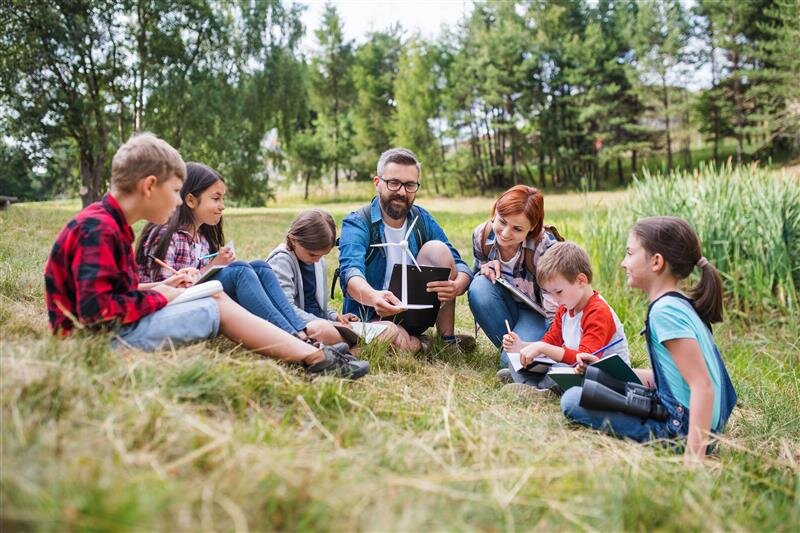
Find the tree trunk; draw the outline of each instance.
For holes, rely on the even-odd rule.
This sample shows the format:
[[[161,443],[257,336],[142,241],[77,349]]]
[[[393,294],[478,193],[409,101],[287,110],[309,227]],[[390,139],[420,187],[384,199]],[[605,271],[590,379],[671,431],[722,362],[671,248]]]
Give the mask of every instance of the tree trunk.
[[[308,200],[309,192],[310,173],[305,173],[305,185],[304,200]]]
[[[625,182],[622,166],[621,158],[617,156],[617,169],[619,184],[624,186]]]
[[[85,148],[80,149],[80,173],[82,186],[81,193],[82,205],[85,207],[99,200],[105,191],[103,176],[105,158],[105,154],[101,149],[100,153],[94,154],[91,149]]]
[[[539,178],[540,188],[544,189],[546,186],[545,160],[543,147],[540,147],[539,154]]]
[[[633,148],[631,156],[631,170],[632,176],[636,175],[637,173],[637,150]]]
[[[664,107],[665,131],[666,135],[666,142],[668,162],[668,172],[671,173],[673,168],[673,164],[671,131],[669,111],[669,100],[668,89],[665,76],[662,76],[662,104]]]

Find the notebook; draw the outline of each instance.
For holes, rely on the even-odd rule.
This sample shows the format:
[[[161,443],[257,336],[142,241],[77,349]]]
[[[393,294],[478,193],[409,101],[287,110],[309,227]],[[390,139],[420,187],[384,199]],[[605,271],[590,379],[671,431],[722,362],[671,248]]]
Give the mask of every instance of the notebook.
[[[177,297],[166,304],[169,305],[173,305],[211,296],[220,292],[222,292],[223,288],[220,282],[216,280],[211,280],[201,284],[192,286],[186,289]]]
[[[505,278],[499,277],[496,282],[509,291],[520,301],[542,316],[546,318],[546,312],[544,308],[532,299],[525,293],[520,290]]]
[[[198,285],[207,281],[214,277],[219,270],[223,269],[227,265],[215,265],[210,267],[203,273],[201,277],[196,280],[192,285]]]
[[[367,345],[375,338],[381,334],[386,329],[386,325],[374,323],[356,322],[352,322],[347,325],[339,324],[334,324],[334,326],[348,344],[353,345],[357,344],[359,339],[362,338]]]
[[[610,376],[623,381],[641,384],[641,382],[631,367],[617,354],[610,354],[591,364],[590,366],[598,367]],[[580,386],[583,384],[584,376],[575,372],[575,367],[569,366],[559,366],[551,368],[551,370],[546,374],[564,390],[574,386]]]

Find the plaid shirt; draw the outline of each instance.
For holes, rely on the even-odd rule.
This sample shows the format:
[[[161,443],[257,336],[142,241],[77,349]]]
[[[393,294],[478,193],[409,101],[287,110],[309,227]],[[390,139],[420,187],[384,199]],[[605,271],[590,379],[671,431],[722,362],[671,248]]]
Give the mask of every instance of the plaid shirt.
[[[101,201],[90,205],[75,216],[59,233],[45,267],[46,300],[50,325],[54,333],[69,334],[74,327],[73,318],[82,324],[97,329],[105,329],[134,322],[164,307],[168,300],[162,295],[152,290],[139,290],[132,245],[134,236],[116,199],[110,194],[105,194]]]
[[[177,270],[191,267],[200,269],[206,266],[212,259],[198,259],[209,254],[210,246],[206,238],[198,233],[194,239],[188,231],[178,229],[173,235],[163,261]],[[165,268],[159,268],[155,277],[151,271],[152,261],[148,260],[145,264],[138,265],[138,272],[140,279],[144,282],[152,282],[164,280],[173,274]],[[159,242],[167,227],[163,226],[157,231],[153,231],[143,245],[145,252],[151,254]]]
[[[547,314],[548,321],[554,317],[558,307],[551,295],[538,286],[534,272],[528,272],[525,263],[525,250],[532,250],[534,267],[548,248],[557,242],[556,237],[550,232],[543,229],[539,239],[529,238],[521,243],[520,252],[511,272],[502,272],[503,277],[520,290],[525,293],[532,299],[543,306]],[[474,259],[473,270],[476,275],[479,271],[482,265],[492,260],[500,260],[500,254],[496,241],[494,231],[490,228],[486,237],[485,243],[488,248],[488,254],[484,255],[482,242],[484,226],[490,222],[485,222],[477,226],[473,233],[473,251]],[[541,297],[536,297],[538,292]]]

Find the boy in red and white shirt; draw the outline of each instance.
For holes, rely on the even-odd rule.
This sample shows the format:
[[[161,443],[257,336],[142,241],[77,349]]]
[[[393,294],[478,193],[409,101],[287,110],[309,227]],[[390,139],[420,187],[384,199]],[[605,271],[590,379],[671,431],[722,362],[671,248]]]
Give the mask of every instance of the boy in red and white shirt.
[[[530,364],[535,357],[545,356],[562,363],[582,366],[598,360],[605,353],[591,354],[601,348],[620,339],[624,339],[609,349],[609,353],[616,353],[629,363],[628,349],[623,326],[614,311],[598,292],[592,289],[592,269],[588,255],[583,248],[572,242],[559,242],[550,247],[537,264],[537,280],[540,286],[550,294],[559,306],[552,324],[542,339],[535,342],[524,342],[514,333],[505,335],[503,341],[504,350],[511,352],[518,351],[523,366]]]

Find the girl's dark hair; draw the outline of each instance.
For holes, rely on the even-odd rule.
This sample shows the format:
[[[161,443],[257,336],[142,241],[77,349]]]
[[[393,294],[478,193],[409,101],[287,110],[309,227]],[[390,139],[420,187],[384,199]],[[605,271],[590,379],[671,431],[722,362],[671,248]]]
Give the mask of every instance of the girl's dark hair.
[[[293,221],[286,238],[286,245],[289,250],[294,250],[294,241],[306,249],[312,251],[318,251],[331,248],[336,244],[336,225],[330,214],[320,209],[311,209],[301,212]]]
[[[696,266],[701,269],[701,280],[690,292],[694,308],[703,320],[709,323],[721,322],[723,318],[722,293],[722,280],[716,268],[703,257],[700,241],[690,224],[681,218],[668,216],[641,218],[633,227],[631,231],[638,239],[645,250],[651,254],[660,254],[669,266],[672,273],[679,279],[687,278]]]
[[[147,256],[148,253],[160,259],[164,259],[172,237],[177,230],[191,227],[194,223],[194,216],[191,209],[186,203],[186,198],[190,193],[199,201],[201,194],[217,181],[225,182],[217,171],[206,165],[190,161],[186,166],[186,178],[181,189],[180,194],[183,203],[176,209],[167,223],[163,225],[148,223],[143,230],[138,243],[135,257],[138,264],[143,265],[149,265],[149,269],[153,278],[158,280],[161,268]],[[208,240],[211,254],[215,252],[224,244],[223,223],[221,219],[218,224],[212,226],[203,223],[198,232]],[[144,245],[151,236],[155,236],[164,227],[163,232],[156,243],[151,244],[150,250],[145,250]]]

